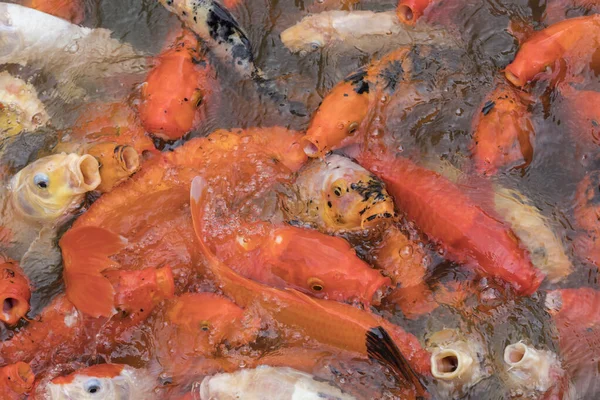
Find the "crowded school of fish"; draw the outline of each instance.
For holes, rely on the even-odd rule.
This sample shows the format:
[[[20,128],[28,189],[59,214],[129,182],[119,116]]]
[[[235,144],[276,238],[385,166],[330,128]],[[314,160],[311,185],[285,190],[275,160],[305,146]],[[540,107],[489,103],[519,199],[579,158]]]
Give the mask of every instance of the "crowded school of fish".
[[[399,0],[397,4],[335,0],[318,1],[282,18],[283,29],[275,22],[249,32],[244,0],[138,0],[159,14],[171,16],[158,51],[151,54],[102,26],[101,4],[77,0],[24,0],[0,4],[0,172],[4,181],[0,191],[0,399],[248,399],[594,399],[600,397],[600,170],[599,1],[557,0],[522,2],[439,0]],[[317,88],[310,88],[293,66],[289,75],[256,54],[257,33],[269,38],[267,47],[299,65],[319,57],[328,59],[327,74],[319,68]],[[247,109],[264,110],[264,115],[224,127],[216,116]],[[494,36],[470,37],[476,17],[495,29]]]

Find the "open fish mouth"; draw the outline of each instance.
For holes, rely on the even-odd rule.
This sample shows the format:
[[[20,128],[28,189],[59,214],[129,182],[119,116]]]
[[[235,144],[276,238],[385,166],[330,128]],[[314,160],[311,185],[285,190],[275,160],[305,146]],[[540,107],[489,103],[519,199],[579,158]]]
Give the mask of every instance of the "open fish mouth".
[[[68,163],[68,169],[70,173],[69,181],[69,185],[74,194],[82,194],[95,189],[100,185],[101,179],[99,169],[100,167],[98,161],[92,156],[87,154],[82,156],[70,155],[71,158]]]

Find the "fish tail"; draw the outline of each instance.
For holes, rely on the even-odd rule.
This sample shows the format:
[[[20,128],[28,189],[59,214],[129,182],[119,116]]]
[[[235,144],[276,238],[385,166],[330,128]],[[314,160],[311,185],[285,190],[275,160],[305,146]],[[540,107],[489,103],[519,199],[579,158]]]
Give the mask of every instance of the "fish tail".
[[[287,111],[293,115],[303,117],[309,114],[305,105],[300,102],[288,100],[287,95],[278,87],[275,79],[271,78],[267,78],[260,68],[256,67],[252,75],[252,79],[257,86],[257,90],[259,94],[267,97],[282,109]]]
[[[391,368],[396,378],[399,382],[406,382],[411,383],[414,387],[418,398],[426,398],[426,390],[418,376],[386,330],[382,326],[377,326],[367,331],[366,336],[366,341],[367,353],[370,359],[375,360]]]

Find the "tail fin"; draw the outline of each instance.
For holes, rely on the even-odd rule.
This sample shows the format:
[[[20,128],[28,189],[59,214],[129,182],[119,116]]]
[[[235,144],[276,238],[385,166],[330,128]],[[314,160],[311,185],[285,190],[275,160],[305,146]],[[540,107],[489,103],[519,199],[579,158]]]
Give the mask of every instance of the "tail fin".
[[[402,354],[393,340],[382,326],[378,326],[367,331],[366,336],[366,341],[367,351],[369,358],[377,361],[391,368],[398,381],[411,383],[414,386],[417,396],[424,398],[426,395],[426,389],[413,369],[407,360]]]
[[[71,229],[64,234],[59,243],[62,251],[64,268],[63,275],[65,282],[67,298],[81,311],[93,317],[110,317],[114,311],[114,289],[110,282],[100,272],[118,267],[117,263],[108,258],[125,247],[126,240],[120,236],[106,229],[92,226],[85,226]]]

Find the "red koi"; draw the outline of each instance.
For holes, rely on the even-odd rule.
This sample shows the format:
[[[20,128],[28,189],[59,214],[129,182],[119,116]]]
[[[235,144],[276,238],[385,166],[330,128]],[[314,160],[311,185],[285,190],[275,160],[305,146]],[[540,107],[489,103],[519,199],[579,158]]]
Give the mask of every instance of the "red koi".
[[[435,0],[400,0],[397,7],[396,13],[401,22],[410,25],[414,25],[419,18],[424,14],[426,10]]]
[[[28,363],[22,362],[17,362],[13,364],[0,367],[0,399],[5,400],[15,400],[23,398],[23,394],[29,392],[32,388],[34,383],[35,377]]]
[[[398,207],[431,239],[439,243],[452,260],[472,267],[487,275],[500,278],[512,284],[520,294],[529,295],[536,291],[544,277],[540,271],[534,268],[527,254],[520,246],[513,232],[499,221],[490,216],[454,184],[437,173],[418,166],[409,160],[402,158],[393,158],[389,153],[378,156],[364,152],[357,156],[358,162],[385,182],[388,190],[395,200]]]
[[[29,302],[31,293],[29,281],[16,261],[6,260],[0,266],[0,303],[1,307],[0,314],[0,321],[10,325],[15,325],[29,310],[30,305]]]

